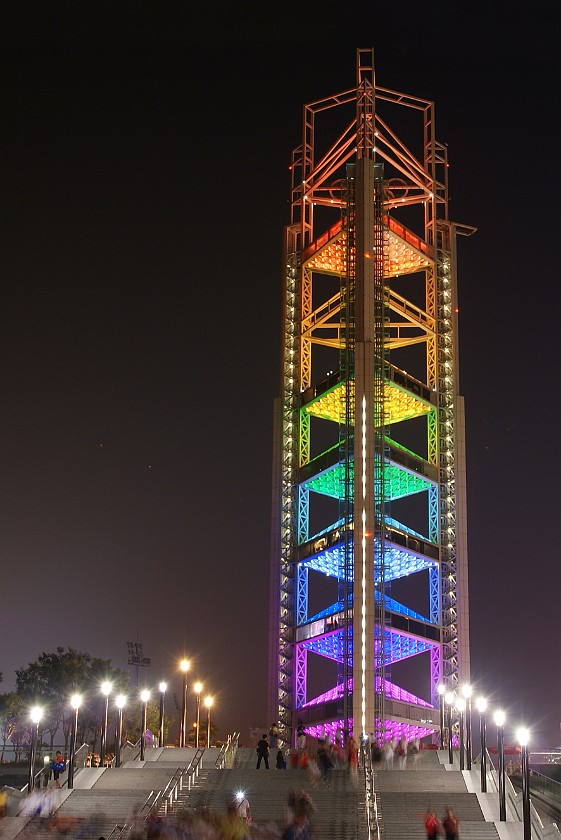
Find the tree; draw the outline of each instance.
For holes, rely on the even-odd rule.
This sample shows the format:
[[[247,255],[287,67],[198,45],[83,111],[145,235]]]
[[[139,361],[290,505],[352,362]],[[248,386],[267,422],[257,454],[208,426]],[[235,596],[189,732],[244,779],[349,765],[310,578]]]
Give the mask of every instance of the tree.
[[[15,691],[10,693],[0,694],[0,736],[2,739],[2,748],[0,756],[0,762],[4,762],[4,757],[7,740],[14,743],[13,737],[20,722],[23,705],[22,700]]]
[[[105,701],[98,688],[105,679],[111,682],[115,693],[127,690],[129,678],[125,672],[111,667],[110,660],[95,659],[89,654],[70,648],[57,647],[55,653],[42,653],[35,662],[29,664],[28,668],[16,670],[16,691],[23,703],[44,705],[45,709],[45,717],[40,731],[49,733],[51,750],[57,732],[62,727],[66,751],[68,746],[73,719],[73,713],[68,704],[72,694],[79,693],[83,695],[83,704],[80,711],[81,725],[84,736],[91,730],[96,739]]]

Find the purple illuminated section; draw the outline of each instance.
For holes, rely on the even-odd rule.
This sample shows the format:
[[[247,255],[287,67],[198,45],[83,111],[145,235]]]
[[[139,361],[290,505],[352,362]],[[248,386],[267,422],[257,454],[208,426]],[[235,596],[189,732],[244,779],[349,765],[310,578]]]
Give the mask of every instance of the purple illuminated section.
[[[434,709],[432,705],[415,695],[386,680],[384,682],[385,696],[392,699],[427,708]],[[344,685],[340,684],[304,704],[304,708],[335,700],[342,696]],[[352,677],[348,681],[348,691],[352,694],[353,684]],[[376,691],[380,691],[380,678],[376,678]]]
[[[392,720],[386,720],[384,726],[387,739],[404,737],[408,743],[417,738],[421,739],[434,733],[438,726],[438,722],[433,722],[430,715],[428,720],[415,724],[400,723]],[[384,684],[386,697],[435,711],[431,704],[411,693],[386,680]],[[345,727],[345,721],[342,719],[305,727],[306,732],[313,737],[322,738],[329,736],[334,739],[338,732],[342,732]],[[343,684],[340,684],[306,703],[303,708],[310,707],[338,699],[343,694]],[[352,677],[348,682],[348,691],[352,693]],[[380,689],[380,681],[377,677],[376,689]],[[352,718],[349,723],[352,732]]]

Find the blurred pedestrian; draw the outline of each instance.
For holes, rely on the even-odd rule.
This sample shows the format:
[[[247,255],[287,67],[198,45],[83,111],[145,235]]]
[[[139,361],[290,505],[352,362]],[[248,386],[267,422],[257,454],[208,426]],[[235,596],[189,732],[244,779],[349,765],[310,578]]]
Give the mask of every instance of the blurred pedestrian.
[[[442,827],[434,809],[429,807],[428,810],[420,815],[424,822],[426,836],[427,840],[437,840],[438,836],[442,834]]]
[[[446,807],[444,817],[442,821],[442,827],[444,831],[445,840],[459,840],[459,821],[453,812],[450,807]]]

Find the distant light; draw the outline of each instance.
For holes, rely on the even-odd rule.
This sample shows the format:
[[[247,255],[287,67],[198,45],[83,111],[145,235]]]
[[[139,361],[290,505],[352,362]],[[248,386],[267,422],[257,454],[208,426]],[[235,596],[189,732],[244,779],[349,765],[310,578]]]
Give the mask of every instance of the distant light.
[[[479,712],[481,713],[485,712],[485,711],[487,707],[487,700],[483,697],[478,697],[476,701],[476,706]]]
[[[466,705],[465,698],[461,697],[456,699],[456,707],[460,712],[464,712],[466,707]]]
[[[167,689],[167,683],[163,681],[159,683],[159,689],[161,693],[165,693]]]
[[[494,720],[497,727],[501,727],[505,724],[506,716],[505,711],[501,709],[496,711],[494,715]]]
[[[213,704],[213,699],[211,696],[207,696],[204,701],[205,706],[208,708],[210,708]]]
[[[462,693],[463,697],[467,699],[471,698],[472,694],[472,689],[471,685],[467,684],[465,684],[462,688]]]
[[[517,738],[521,746],[527,746],[529,739],[529,730],[525,728],[519,728],[517,731]]]
[[[70,702],[73,709],[77,710],[80,707],[82,698],[80,694],[74,694],[71,698]]]
[[[446,692],[446,688],[444,684],[442,683],[440,683],[437,688],[438,694],[441,696],[445,694]]]
[[[119,709],[123,708],[126,702],[126,696],[122,694],[121,694],[116,697],[116,704]]]
[[[194,690],[196,694],[200,694],[203,688],[203,684],[200,682],[196,682],[194,686]]]
[[[107,696],[111,693],[112,684],[108,681],[104,681],[101,686],[101,692]]]
[[[142,691],[140,696],[143,703],[146,703],[150,698],[150,692],[146,689]]]
[[[245,798],[245,794],[244,791],[240,790],[236,792],[236,799],[239,801],[243,800]]]
[[[183,672],[187,672],[189,670],[190,664],[189,660],[183,659],[180,663],[180,668]]]
[[[39,706],[34,706],[30,712],[30,716],[32,723],[37,724],[39,723],[42,717],[42,710]]]

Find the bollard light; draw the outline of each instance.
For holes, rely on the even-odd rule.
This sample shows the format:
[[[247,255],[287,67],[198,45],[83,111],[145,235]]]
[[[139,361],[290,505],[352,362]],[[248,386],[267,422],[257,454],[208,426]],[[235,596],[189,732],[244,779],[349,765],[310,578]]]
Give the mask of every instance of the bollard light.
[[[199,736],[200,726],[200,695],[204,685],[200,682],[196,682],[194,686],[194,690],[196,695],[196,747],[199,748],[200,740]]]
[[[522,775],[523,816],[524,834],[524,840],[531,840],[530,794],[529,775],[529,760],[528,749],[529,733],[526,728],[520,728],[517,732],[517,737],[521,747]]]
[[[167,683],[163,681],[159,683],[160,697],[159,722],[159,747],[164,747],[164,703],[165,693],[167,689]]]
[[[141,741],[140,760],[144,762],[145,756],[146,739],[147,719],[147,704],[150,697],[150,692],[147,690],[143,690],[140,696],[142,703]]]
[[[101,746],[100,753],[100,766],[105,767],[105,759],[107,740],[108,712],[108,704],[112,686],[110,682],[104,681],[101,686],[101,691],[105,696],[104,711],[102,721]]]
[[[437,687],[437,689],[439,696],[440,730],[440,749],[443,750],[444,748],[444,696],[446,692],[446,688],[444,684],[440,683]]]
[[[182,672],[182,709],[180,727],[179,747],[187,747],[187,675],[190,665],[189,661],[187,659],[183,659],[180,663],[180,669]]]
[[[506,821],[505,775],[504,752],[504,725],[506,718],[504,710],[496,710],[494,717],[495,723],[497,727],[497,742],[499,762],[498,774],[499,776],[499,821]]]
[[[211,708],[213,704],[213,699],[211,696],[207,696],[204,701],[207,709],[207,748],[210,748],[211,732]]]
[[[487,760],[486,737],[486,716],[487,700],[483,697],[477,697],[476,706],[479,712],[480,732],[481,764],[481,793],[487,793]]]
[[[116,738],[116,743],[115,766],[120,768],[121,762],[121,750],[123,726],[123,709],[126,703],[126,696],[120,693],[116,698],[116,704],[118,711],[118,718]]]
[[[42,717],[42,709],[36,705],[30,712],[30,718],[32,723],[31,732],[31,739],[29,761],[28,784],[28,796],[34,789],[35,784],[34,775],[34,771],[36,756],[39,723]]]
[[[466,703],[465,719],[466,727],[466,739],[465,743],[466,749],[466,769],[471,771],[472,757],[472,686],[466,683],[462,688],[462,694]]]
[[[447,705],[447,717],[448,739],[449,764],[452,765],[453,763],[452,729],[452,708],[455,698],[453,692],[447,692],[445,695],[445,701]]]
[[[71,732],[69,761],[68,768],[68,789],[73,789],[75,756],[79,710],[82,698],[79,694],[75,694],[71,697],[70,704],[74,711],[74,715],[73,724]]]

